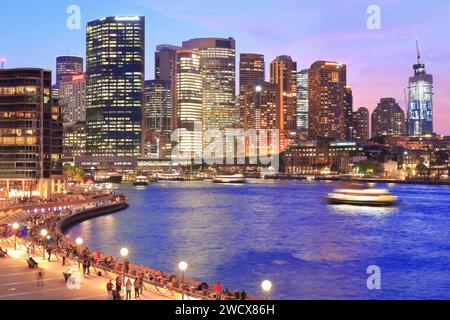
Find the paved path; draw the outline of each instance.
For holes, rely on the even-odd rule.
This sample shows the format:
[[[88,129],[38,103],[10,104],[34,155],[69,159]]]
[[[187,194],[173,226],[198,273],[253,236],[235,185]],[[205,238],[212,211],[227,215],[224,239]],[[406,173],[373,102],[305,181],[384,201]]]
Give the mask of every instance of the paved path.
[[[106,288],[107,278],[94,275],[83,277],[81,274],[81,282],[80,289],[69,289],[62,274],[68,268],[62,266],[53,255],[53,262],[43,261],[42,257],[37,254],[32,256],[44,270],[44,287],[37,287],[37,271],[29,269],[25,260],[29,256],[23,251],[14,251],[14,247],[8,246],[3,242],[0,242],[0,247],[8,249],[9,257],[5,258],[0,258],[0,300],[107,300]],[[169,297],[161,295],[148,291],[144,291],[144,294],[140,300],[170,300],[178,298],[174,296]],[[134,289],[132,295],[134,298]]]

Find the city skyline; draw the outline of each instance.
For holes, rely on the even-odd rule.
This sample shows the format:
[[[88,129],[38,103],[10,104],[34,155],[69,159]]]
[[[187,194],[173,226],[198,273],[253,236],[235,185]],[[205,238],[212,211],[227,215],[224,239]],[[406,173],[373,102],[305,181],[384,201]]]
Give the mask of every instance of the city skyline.
[[[150,4],[140,1],[110,1],[106,9],[101,0],[93,4],[83,0],[77,2],[81,10],[81,30],[68,30],[65,24],[68,16],[65,9],[73,3],[66,1],[52,5],[49,12],[43,12],[41,6],[28,1],[21,2],[28,10],[17,10],[17,4],[4,4],[3,12],[11,12],[11,21],[20,21],[15,15],[28,19],[33,26],[33,32],[43,32],[42,28],[48,29],[48,46],[35,46],[38,37],[30,36],[30,30],[19,25],[7,26],[15,32],[5,35],[7,44],[0,52],[0,56],[7,58],[6,68],[25,67],[29,66],[55,69],[55,56],[66,54],[78,54],[84,57],[84,35],[87,22],[109,15],[145,15],[148,22],[146,29],[148,35],[146,45],[146,80],[152,80],[154,72],[154,46],[164,43],[178,44],[187,39],[199,37],[232,37],[236,39],[237,53],[252,52],[264,54],[266,61],[271,61],[278,55],[291,55],[299,65],[298,69],[308,68],[313,62],[322,58],[338,61],[348,65],[348,82],[352,86],[356,109],[363,106],[373,111],[380,99],[386,97],[394,97],[405,111],[404,90],[407,86],[412,66],[416,60],[414,39],[418,37],[421,44],[422,56],[429,72],[435,79],[434,99],[435,129],[436,133],[449,134],[450,129],[447,125],[450,115],[448,108],[450,80],[446,73],[450,62],[446,60],[450,47],[441,41],[440,35],[449,30],[449,24],[442,21],[449,4],[442,2],[428,9],[422,1],[407,2],[401,0],[391,5],[385,1],[380,1],[382,30],[369,30],[366,26],[368,3],[357,3],[353,1],[340,6],[328,5],[317,14],[319,4],[285,0],[275,4],[268,1],[261,1],[255,10],[253,1],[248,1],[238,9],[237,4],[230,4],[226,9],[224,1],[217,1],[212,5],[199,0],[190,8],[179,2],[164,3],[160,1],[154,1]],[[285,5],[300,9],[283,12],[283,24],[276,23],[270,12]],[[54,15],[55,19],[47,19],[48,23],[42,23],[48,14]],[[28,56],[28,46],[33,46],[33,57]],[[250,8],[258,13],[248,17]],[[217,11],[222,11],[221,18],[217,19]]]

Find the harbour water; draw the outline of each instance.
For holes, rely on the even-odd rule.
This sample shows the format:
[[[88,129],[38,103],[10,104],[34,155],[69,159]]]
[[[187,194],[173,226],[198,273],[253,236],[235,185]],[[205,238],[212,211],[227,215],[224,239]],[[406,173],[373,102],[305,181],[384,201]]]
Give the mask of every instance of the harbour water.
[[[269,279],[274,283],[272,298],[281,299],[450,299],[450,187],[422,185],[379,185],[400,196],[400,205],[390,208],[378,208],[329,205],[323,197],[336,187],[337,183],[296,181],[269,181],[255,180],[246,185],[223,185],[204,182],[154,183],[146,187],[118,186],[118,190],[130,197],[130,208],[121,212],[87,221],[70,229],[67,235],[74,239],[80,235],[91,249],[98,249],[107,254],[119,256],[120,247],[127,246],[130,251],[130,260],[153,268],[176,273],[178,261],[185,260],[189,262],[188,277],[213,283],[219,281],[231,290],[239,289],[251,294],[262,295],[260,287],[262,280]],[[370,291],[367,287],[367,268],[373,264],[381,268],[381,290]]]

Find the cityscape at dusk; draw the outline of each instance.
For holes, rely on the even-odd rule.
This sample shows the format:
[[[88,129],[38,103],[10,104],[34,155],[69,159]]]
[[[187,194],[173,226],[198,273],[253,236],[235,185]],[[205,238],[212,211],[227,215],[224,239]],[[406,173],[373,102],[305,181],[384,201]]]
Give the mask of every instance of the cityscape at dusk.
[[[448,42],[450,5],[449,1],[359,1],[244,0],[239,2],[195,0],[24,1],[4,2],[0,13],[1,42],[0,49],[0,300],[126,300],[181,301],[175,305],[159,305],[161,313],[175,319],[187,316],[249,315],[285,320],[285,310],[276,301],[329,300],[450,300],[448,261],[450,249],[450,46]]]

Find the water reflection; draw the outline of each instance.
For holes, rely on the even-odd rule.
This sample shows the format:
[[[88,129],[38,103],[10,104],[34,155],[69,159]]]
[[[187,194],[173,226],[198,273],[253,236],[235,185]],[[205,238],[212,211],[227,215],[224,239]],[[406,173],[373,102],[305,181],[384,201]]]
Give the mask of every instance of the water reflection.
[[[401,197],[401,206],[388,208],[340,206],[329,205],[323,197],[338,186],[332,182],[270,181],[255,180],[245,185],[218,185],[207,182],[151,184],[147,187],[120,186],[130,199],[130,208],[118,213],[85,222],[69,231],[71,238],[81,236],[89,246],[116,256],[124,243],[130,250],[130,259],[142,264],[176,273],[178,261],[185,260],[190,263],[189,276],[211,282],[220,281],[227,284],[229,288],[244,289],[251,293],[260,294],[260,282],[270,278],[274,284],[273,298],[287,299],[400,299],[406,296],[433,299],[450,298],[450,286],[446,272],[450,255],[449,239],[450,221],[448,210],[450,203],[450,188],[437,186],[416,186],[396,185],[392,191]],[[383,271],[383,291],[369,292],[366,287],[367,267],[373,264],[379,265]]]

